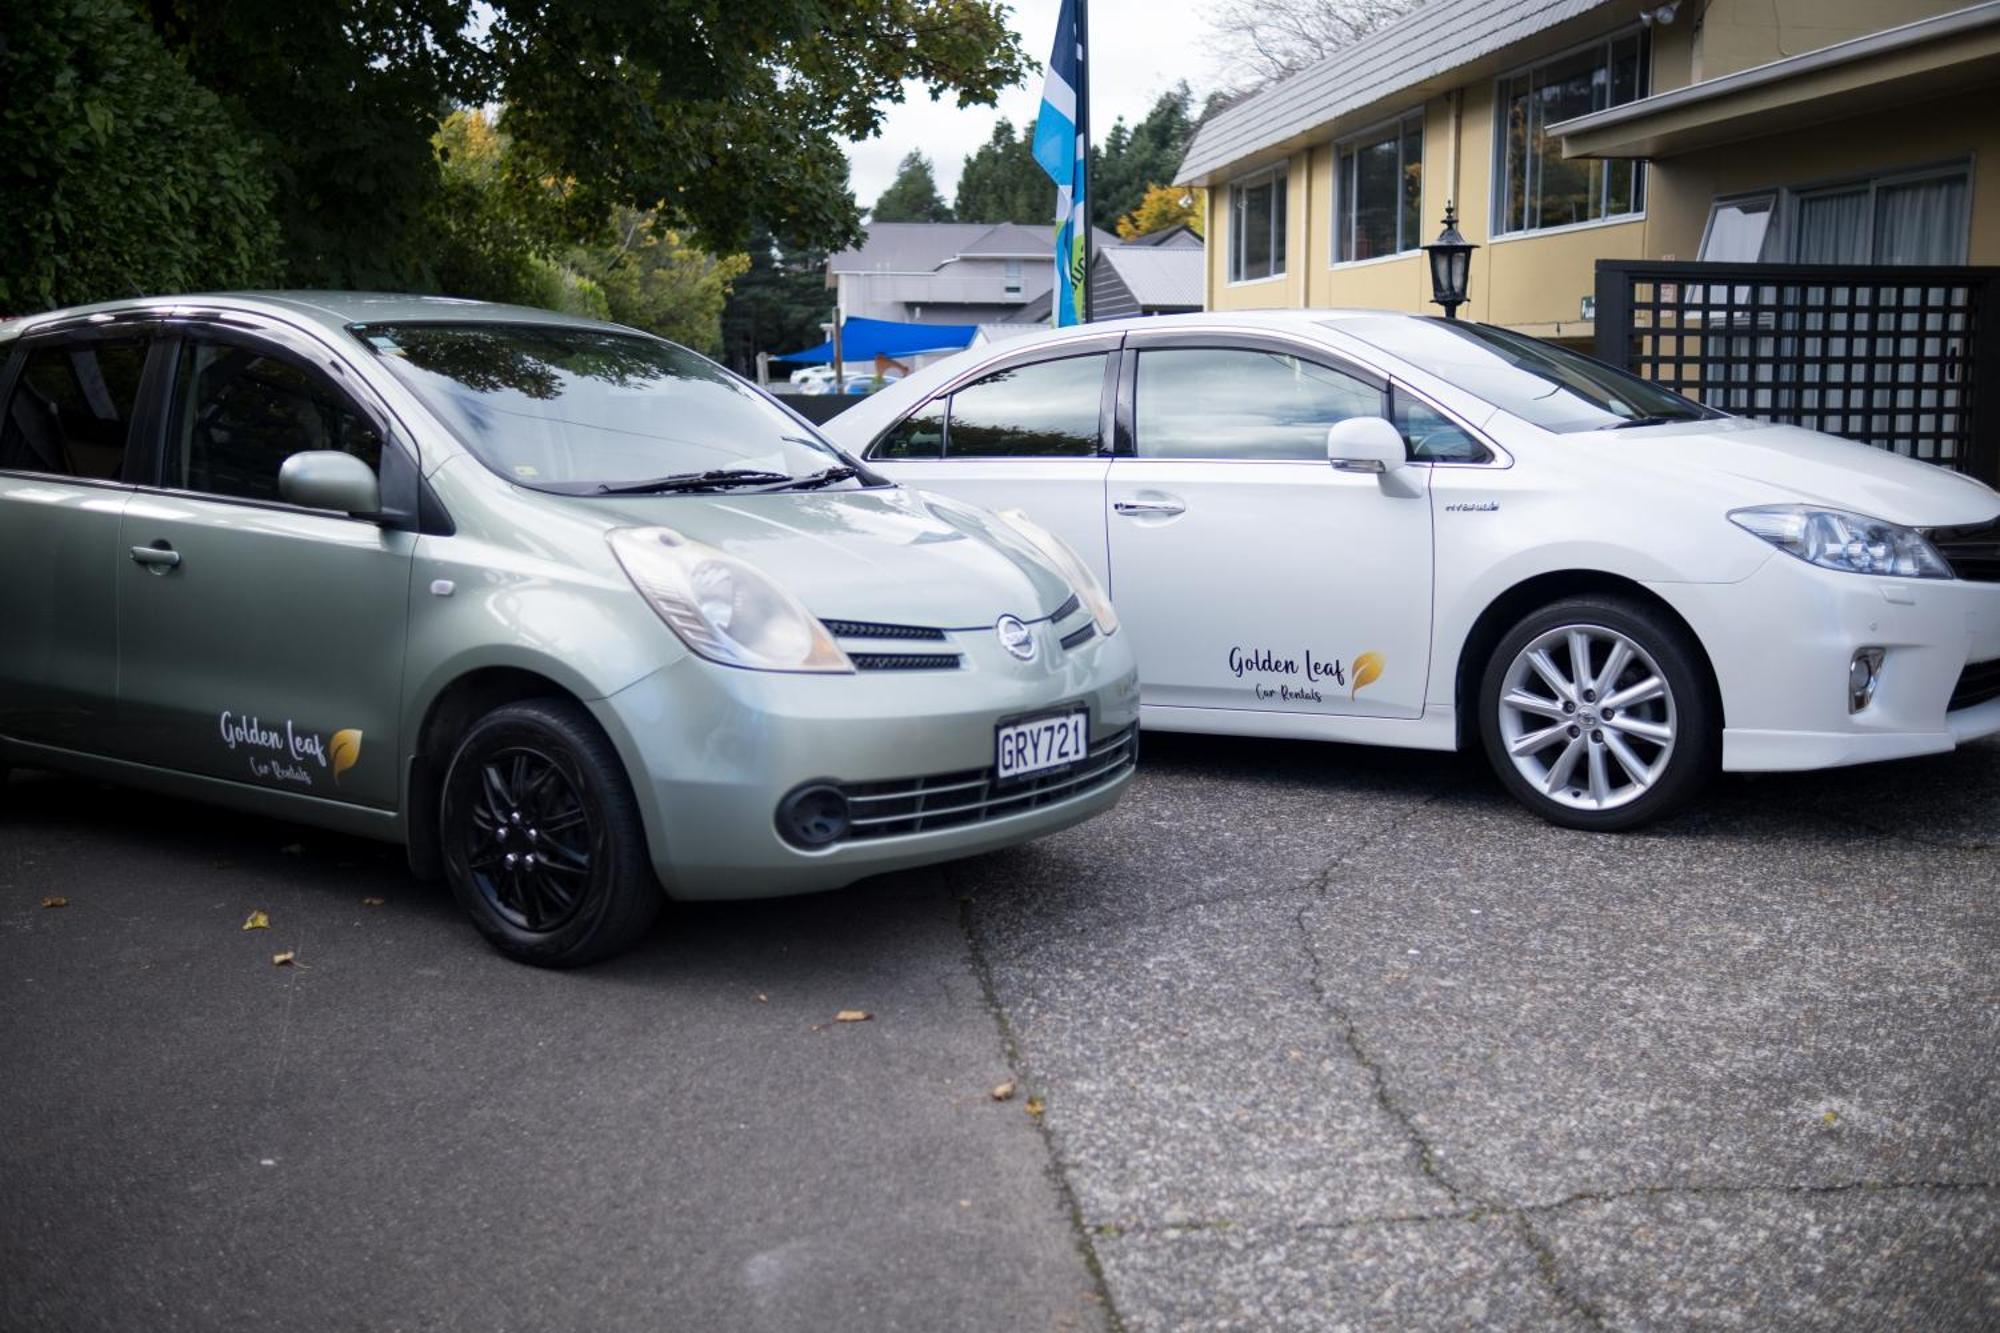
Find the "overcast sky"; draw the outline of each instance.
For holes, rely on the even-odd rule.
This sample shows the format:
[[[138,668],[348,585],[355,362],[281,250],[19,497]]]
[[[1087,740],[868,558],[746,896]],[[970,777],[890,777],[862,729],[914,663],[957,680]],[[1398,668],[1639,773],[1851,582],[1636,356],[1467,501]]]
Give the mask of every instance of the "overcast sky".
[[[1038,113],[1044,65],[1053,46],[1058,0],[1014,0],[1011,25],[1037,66],[1025,85],[1002,94],[997,106],[959,109],[951,99],[934,104],[919,86],[909,87],[906,101],[889,108],[879,136],[847,145],[854,195],[866,209],[892,180],[901,158],[914,148],[925,153],[933,163],[940,190],[948,203],[954,196],[963,159],[987,140],[996,120],[1004,116],[1018,128]],[[1161,93],[1183,78],[1201,95],[1214,81],[1216,72],[1207,49],[1206,7],[1191,0],[1091,0],[1089,9],[1092,136],[1099,140],[1121,114],[1129,124],[1142,117]]]

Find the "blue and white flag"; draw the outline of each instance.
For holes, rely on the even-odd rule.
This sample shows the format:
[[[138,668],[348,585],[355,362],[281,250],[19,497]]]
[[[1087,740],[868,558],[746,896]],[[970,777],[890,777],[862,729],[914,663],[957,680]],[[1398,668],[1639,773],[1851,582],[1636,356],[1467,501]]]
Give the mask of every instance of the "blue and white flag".
[[[1078,126],[1079,76],[1083,55],[1077,33],[1077,0],[1061,0],[1054,46],[1035,130],[1033,156],[1058,185],[1055,252],[1056,275],[1052,315],[1055,326],[1079,324],[1084,309],[1087,160],[1088,145]]]

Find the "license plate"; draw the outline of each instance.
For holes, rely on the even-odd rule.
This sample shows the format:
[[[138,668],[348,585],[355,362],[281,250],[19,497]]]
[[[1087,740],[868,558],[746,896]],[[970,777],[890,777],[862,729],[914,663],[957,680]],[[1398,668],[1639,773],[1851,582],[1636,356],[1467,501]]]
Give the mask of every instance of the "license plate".
[[[1079,709],[1065,713],[1000,724],[996,728],[996,772],[999,780],[1006,781],[1069,766],[1084,759],[1088,748],[1088,710]]]

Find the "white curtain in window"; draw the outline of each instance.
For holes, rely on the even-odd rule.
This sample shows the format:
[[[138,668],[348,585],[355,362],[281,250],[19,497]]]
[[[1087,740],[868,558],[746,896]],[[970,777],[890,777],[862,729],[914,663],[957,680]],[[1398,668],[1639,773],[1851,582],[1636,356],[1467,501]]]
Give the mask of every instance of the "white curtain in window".
[[[1882,186],[1877,190],[1874,245],[1874,262],[1886,264],[1953,265],[1964,263],[1967,180],[1961,175]]]
[[[1864,189],[1803,197],[1798,200],[1798,234],[1795,249],[1795,262],[1833,264],[1869,262],[1869,191]]]

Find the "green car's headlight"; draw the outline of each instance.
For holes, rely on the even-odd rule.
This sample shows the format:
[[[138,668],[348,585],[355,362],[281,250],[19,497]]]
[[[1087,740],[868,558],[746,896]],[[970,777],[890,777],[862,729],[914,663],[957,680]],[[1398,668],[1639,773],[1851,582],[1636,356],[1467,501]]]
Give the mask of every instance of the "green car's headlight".
[[[639,592],[691,651],[711,661],[749,669],[792,672],[853,672],[853,665],[822,624],[790,592],[750,563],[664,527],[614,529],[608,536],[612,550]]]
[[[1923,535],[1912,528],[1854,513],[1806,505],[1788,504],[1733,510],[1728,516],[1732,522],[1797,558],[1820,567],[1847,572],[1905,578],[1953,579],[1952,569]]]
[[[1119,622],[1109,596],[1083,560],[1067,543],[1032,520],[1020,509],[998,511],[998,516],[1023,538],[1059,572],[1092,616],[1100,633],[1106,637],[1116,632]]]

